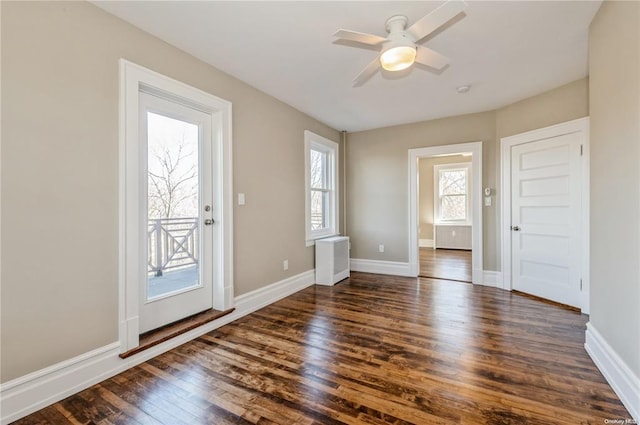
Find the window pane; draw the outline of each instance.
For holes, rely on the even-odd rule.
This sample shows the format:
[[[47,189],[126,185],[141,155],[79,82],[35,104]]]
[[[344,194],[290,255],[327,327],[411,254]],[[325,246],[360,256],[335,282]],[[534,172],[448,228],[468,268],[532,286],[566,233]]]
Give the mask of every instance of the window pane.
[[[195,217],[198,213],[198,126],[194,124],[153,113],[148,112],[148,212],[149,218],[162,218]]]
[[[466,195],[446,195],[441,197],[441,220],[466,220]]]
[[[316,190],[311,190],[311,230],[319,230],[327,227],[326,221],[327,213],[328,197],[329,193],[324,191]]]
[[[310,154],[310,166],[311,186],[312,188],[327,189],[327,179],[326,175],[327,171],[327,153],[311,149]]]
[[[462,195],[466,194],[466,170],[443,170],[440,174],[440,195]]]
[[[199,129],[197,125],[158,114],[147,112],[148,212],[148,230],[147,234],[148,262],[147,295],[149,299],[179,290],[199,285],[199,266],[198,262],[199,250],[198,213],[199,197],[198,160]]]

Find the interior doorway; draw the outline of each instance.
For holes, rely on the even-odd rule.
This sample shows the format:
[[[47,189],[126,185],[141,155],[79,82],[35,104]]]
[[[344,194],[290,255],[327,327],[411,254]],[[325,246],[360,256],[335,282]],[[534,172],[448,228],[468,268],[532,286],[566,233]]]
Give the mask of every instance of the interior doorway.
[[[410,268],[412,275],[470,282],[477,284],[483,284],[482,221],[482,142],[467,143],[414,149],[409,149],[409,212],[409,250]]]
[[[472,236],[472,202],[473,198],[472,185],[472,154],[467,152],[418,158],[418,227],[420,254],[419,276],[423,277],[471,282]]]

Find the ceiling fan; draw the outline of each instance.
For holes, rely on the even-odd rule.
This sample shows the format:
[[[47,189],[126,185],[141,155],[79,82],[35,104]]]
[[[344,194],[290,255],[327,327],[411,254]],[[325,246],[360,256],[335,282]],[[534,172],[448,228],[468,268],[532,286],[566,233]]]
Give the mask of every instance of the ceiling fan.
[[[343,29],[337,30],[334,36],[341,40],[351,41],[371,46],[377,46],[381,49],[379,56],[366,67],[354,80],[354,86],[359,86],[363,84],[377,72],[380,66],[387,71],[398,71],[408,68],[415,62],[419,63],[438,70],[443,69],[448,63],[448,58],[433,50],[417,44],[421,40],[441,27],[463,12],[466,6],[465,2],[461,0],[449,0],[416,22],[407,29],[408,20],[406,16],[399,15],[393,16],[386,21],[386,29],[389,35],[385,37]]]

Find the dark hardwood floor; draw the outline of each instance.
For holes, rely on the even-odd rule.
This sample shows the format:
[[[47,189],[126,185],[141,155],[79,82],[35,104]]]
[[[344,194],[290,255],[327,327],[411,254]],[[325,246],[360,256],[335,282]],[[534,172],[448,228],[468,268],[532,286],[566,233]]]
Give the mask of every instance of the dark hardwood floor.
[[[586,315],[501,290],[456,282],[353,273],[352,277],[333,287],[313,286],[199,338],[18,421],[24,424],[405,424],[603,424],[605,419],[627,419],[631,418],[583,349]]]
[[[471,282],[472,278],[472,251],[464,250],[434,249],[432,248],[420,248],[420,276],[423,277],[452,280],[467,282]]]

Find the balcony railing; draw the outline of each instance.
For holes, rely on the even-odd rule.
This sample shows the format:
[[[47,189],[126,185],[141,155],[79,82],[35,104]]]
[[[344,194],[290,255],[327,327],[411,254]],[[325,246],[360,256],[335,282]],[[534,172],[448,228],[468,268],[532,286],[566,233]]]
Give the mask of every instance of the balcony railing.
[[[198,264],[199,251],[198,230],[198,217],[188,217],[186,218],[171,218],[149,219],[148,232],[148,271],[156,276],[162,276],[165,270],[182,268]]]
[[[320,229],[324,227],[324,220],[323,213],[318,213],[312,212],[311,215],[311,229],[314,230]]]

